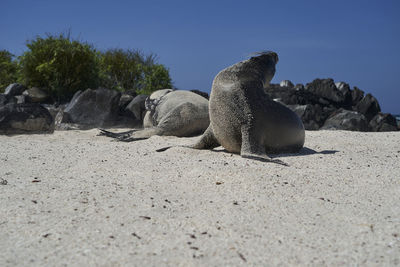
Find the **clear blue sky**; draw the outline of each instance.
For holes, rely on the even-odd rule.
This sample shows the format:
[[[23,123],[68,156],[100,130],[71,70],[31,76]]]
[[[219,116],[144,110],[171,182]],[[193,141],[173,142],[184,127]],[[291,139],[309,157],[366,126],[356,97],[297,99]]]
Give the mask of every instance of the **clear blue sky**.
[[[314,79],[331,77],[336,81],[344,81],[374,95],[379,101],[384,112],[400,114],[400,0],[376,0],[354,1],[349,0],[289,1],[243,1],[207,1],[177,1],[173,0],[155,1],[148,0],[138,1],[96,1],[56,0],[42,1],[0,0],[0,49],[6,49],[19,56],[25,49],[26,40],[47,33],[58,33],[72,30],[72,36],[91,43],[98,49],[117,48],[133,48],[157,54],[161,63],[169,67],[175,86],[180,89],[197,89],[209,92],[214,76],[222,69],[241,60],[246,59],[250,53],[263,50],[272,50],[278,52],[280,59],[273,82],[278,83],[286,78],[295,83],[307,83]]]

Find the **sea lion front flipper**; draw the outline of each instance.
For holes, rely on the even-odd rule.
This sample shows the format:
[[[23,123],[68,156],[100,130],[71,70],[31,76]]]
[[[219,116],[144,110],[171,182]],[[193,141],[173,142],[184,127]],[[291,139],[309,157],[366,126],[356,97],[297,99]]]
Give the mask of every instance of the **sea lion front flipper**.
[[[216,147],[221,146],[215,137],[211,127],[211,125],[209,125],[205,132],[203,134],[198,142],[190,147],[190,148],[199,149],[212,149]]]
[[[288,164],[280,160],[270,158],[266,153],[265,148],[255,134],[251,132],[251,131],[247,126],[247,125],[242,127],[241,131],[242,135],[242,140],[241,149],[240,153],[241,157],[251,159],[257,160],[265,162],[269,162],[276,163],[281,165],[288,166]]]

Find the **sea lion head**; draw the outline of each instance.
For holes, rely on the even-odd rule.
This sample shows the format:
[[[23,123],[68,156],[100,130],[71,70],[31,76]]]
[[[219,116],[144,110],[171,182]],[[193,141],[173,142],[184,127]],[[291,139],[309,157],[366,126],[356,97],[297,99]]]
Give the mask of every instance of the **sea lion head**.
[[[164,96],[169,93],[173,91],[173,89],[162,89],[154,92],[149,96],[146,98],[145,103],[145,109],[148,111],[154,111],[156,107]]]
[[[263,80],[264,87],[268,86],[270,81],[271,81],[275,73],[276,69],[275,67],[279,60],[278,54],[272,51],[261,51],[263,52],[258,52],[253,54],[253,55],[250,59],[255,66],[258,70],[260,72],[261,72],[264,79]]]

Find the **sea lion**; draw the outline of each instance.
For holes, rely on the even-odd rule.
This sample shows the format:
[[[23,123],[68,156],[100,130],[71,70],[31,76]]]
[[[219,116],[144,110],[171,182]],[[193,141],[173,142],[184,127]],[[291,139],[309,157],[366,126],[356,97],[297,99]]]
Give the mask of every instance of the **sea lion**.
[[[286,153],[299,151],[304,146],[305,133],[302,121],[295,113],[285,106],[272,100],[263,90],[269,84],[275,73],[275,66],[278,61],[278,55],[274,52],[268,51],[259,53],[251,58],[228,67],[217,74],[213,82],[209,103],[210,125],[197,143],[191,148],[202,149],[211,149],[220,145],[230,152],[239,154],[245,158],[251,158],[266,161],[275,161],[268,157],[266,153]]]
[[[145,128],[142,130],[132,130],[121,133],[115,133],[102,129],[99,135],[104,135],[118,139],[118,140],[127,142],[146,139],[154,135],[162,135],[184,137],[192,136],[202,134],[207,128],[209,124],[208,100],[201,96],[192,92],[181,90],[164,89],[153,92],[145,101],[146,112],[143,123]]]

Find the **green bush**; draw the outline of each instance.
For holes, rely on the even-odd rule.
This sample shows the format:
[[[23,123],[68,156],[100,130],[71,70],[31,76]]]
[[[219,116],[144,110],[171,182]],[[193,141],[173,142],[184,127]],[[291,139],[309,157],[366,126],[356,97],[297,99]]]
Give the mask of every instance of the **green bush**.
[[[133,50],[113,49],[109,49],[101,54],[101,86],[108,88],[122,91],[131,90],[136,90],[138,89],[143,78],[143,68],[142,66],[146,63],[151,64],[153,60],[153,56],[148,57],[146,60],[143,55],[138,51]]]
[[[110,49],[104,52],[98,52],[90,44],[71,39],[69,35],[61,34],[57,35],[48,35],[44,38],[38,37],[27,42],[28,50],[19,57],[19,66],[12,59],[12,55],[5,51],[2,55],[2,60],[7,68],[6,72],[14,75],[3,75],[5,86],[15,81],[18,66],[18,81],[29,87],[38,87],[46,91],[54,100],[63,101],[68,101],[76,91],[90,88],[94,89],[100,86],[121,91],[134,90],[140,93],[148,94],[156,90],[166,88],[172,88],[172,84],[168,69],[164,66],[156,63],[156,57],[153,53],[147,56],[137,50]],[[4,85],[2,78],[0,85]]]
[[[9,84],[14,83],[17,81],[17,62],[13,60],[13,55],[9,52],[5,50],[0,50],[0,93],[4,92],[5,89]]]
[[[153,91],[164,88],[172,88],[172,83],[168,70],[163,65],[155,63],[156,57],[153,53],[145,57],[139,50],[133,50],[111,49],[101,53],[101,86],[122,91],[133,90],[137,91],[139,93],[150,93]]]
[[[28,86],[34,86],[39,87],[46,91],[55,99],[62,101],[69,100],[76,91],[91,88],[97,88],[99,84],[99,56],[95,49],[90,45],[76,40],[73,40],[68,36],[61,34],[57,36],[49,35],[45,38],[39,37],[27,43],[28,50],[19,58],[20,62],[20,82]]]
[[[172,84],[171,79],[169,75],[169,70],[163,65],[159,64],[155,64],[153,65],[144,67],[144,78],[140,88],[139,93],[144,94],[150,94],[154,91],[160,89],[165,89],[172,88]]]

